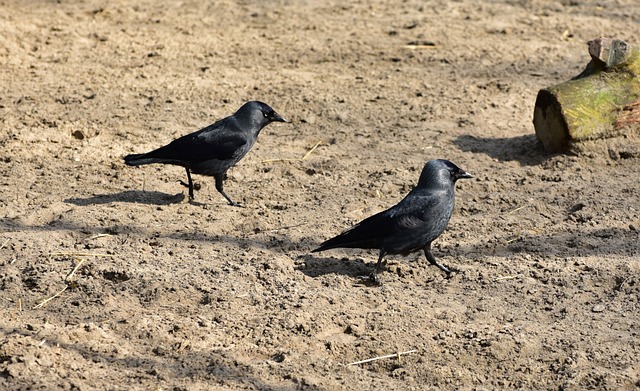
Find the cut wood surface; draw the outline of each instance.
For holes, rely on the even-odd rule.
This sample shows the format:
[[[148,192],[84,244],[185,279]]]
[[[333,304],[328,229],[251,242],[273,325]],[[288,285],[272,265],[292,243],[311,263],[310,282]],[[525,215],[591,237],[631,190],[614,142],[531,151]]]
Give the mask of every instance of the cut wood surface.
[[[640,95],[640,58],[639,51],[621,40],[600,38],[589,42],[589,50],[592,60],[581,74],[566,82],[539,91],[536,101],[533,120],[537,137],[542,141],[546,150],[554,152],[570,149],[582,141],[613,137],[636,132],[639,124],[638,106]]]

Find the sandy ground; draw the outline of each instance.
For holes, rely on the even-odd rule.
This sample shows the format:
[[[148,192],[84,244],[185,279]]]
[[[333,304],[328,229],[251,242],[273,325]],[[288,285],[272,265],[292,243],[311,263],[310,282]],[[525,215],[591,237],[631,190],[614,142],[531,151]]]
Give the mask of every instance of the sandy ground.
[[[537,90],[575,77],[588,62],[586,41],[600,36],[617,37],[639,45],[640,8],[634,0],[291,1],[0,1],[0,181],[0,389],[215,390],[407,390],[468,389],[631,390],[640,388],[639,161],[619,158],[606,147],[588,156],[548,155],[536,140],[531,120]],[[339,250],[310,255],[313,247],[356,222],[399,201],[416,182],[425,161],[445,157],[476,176],[458,183],[456,210],[447,231],[434,243],[434,255],[444,264],[461,270],[449,280],[419,254],[390,258],[379,288],[362,285],[357,277],[370,271],[378,254],[369,251]],[[245,208],[228,207],[210,178],[195,176],[202,188],[190,204],[177,180],[185,179],[181,167],[126,167],[122,156],[150,150],[234,112],[243,102],[256,99],[268,103],[292,122],[267,126],[251,153],[230,171],[225,190]],[[407,351],[412,353],[353,366],[354,361]]]

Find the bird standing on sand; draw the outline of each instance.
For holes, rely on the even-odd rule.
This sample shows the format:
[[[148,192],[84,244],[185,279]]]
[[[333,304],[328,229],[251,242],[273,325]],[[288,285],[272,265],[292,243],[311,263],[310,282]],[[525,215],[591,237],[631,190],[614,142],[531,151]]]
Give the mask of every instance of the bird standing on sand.
[[[423,250],[427,260],[448,274],[452,271],[438,263],[431,253],[431,244],[446,228],[454,210],[454,191],[456,180],[473,177],[448,160],[431,160],[425,164],[416,187],[402,200],[391,208],[367,218],[341,234],[324,242],[311,252],[317,252],[337,248],[379,249],[378,262],[368,279],[379,284],[377,274],[387,254],[399,254],[406,255],[416,251]]]
[[[188,187],[190,200],[194,200],[194,188],[191,173],[214,177],[216,190],[224,196],[230,205],[239,206],[223,191],[223,183],[226,178],[226,172],[245,156],[254,144],[261,130],[272,122],[287,122],[267,104],[257,101],[251,101],[246,103],[235,113],[193,133],[183,136],[160,148],[144,154],[131,154],[124,158],[126,165],[134,166],[157,163],[175,165],[185,167],[189,184],[180,181],[181,184]]]

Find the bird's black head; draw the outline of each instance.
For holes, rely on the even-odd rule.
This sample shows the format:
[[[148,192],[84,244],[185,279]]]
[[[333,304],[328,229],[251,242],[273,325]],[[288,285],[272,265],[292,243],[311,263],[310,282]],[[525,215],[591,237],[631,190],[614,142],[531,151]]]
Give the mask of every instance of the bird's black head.
[[[235,113],[235,117],[242,122],[248,122],[258,127],[258,131],[271,122],[288,122],[268,105],[262,102],[256,101],[251,101],[246,103]]]
[[[473,176],[464,171],[450,161],[442,159],[435,160],[431,160],[426,163],[420,176],[418,183],[418,187],[438,187],[452,185],[459,179],[473,178]]]

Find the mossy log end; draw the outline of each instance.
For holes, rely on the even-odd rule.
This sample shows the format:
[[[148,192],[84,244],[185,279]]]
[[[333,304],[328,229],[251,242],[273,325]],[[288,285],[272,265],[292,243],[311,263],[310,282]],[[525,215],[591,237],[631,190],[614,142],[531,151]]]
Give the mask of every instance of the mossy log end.
[[[539,91],[535,105],[533,121],[537,137],[543,144],[546,150],[552,152],[580,149],[578,144],[585,141],[624,135],[632,133],[637,134],[640,129],[640,51],[627,45],[624,41],[599,38],[589,42],[589,51],[592,59],[583,72],[571,80]]]

